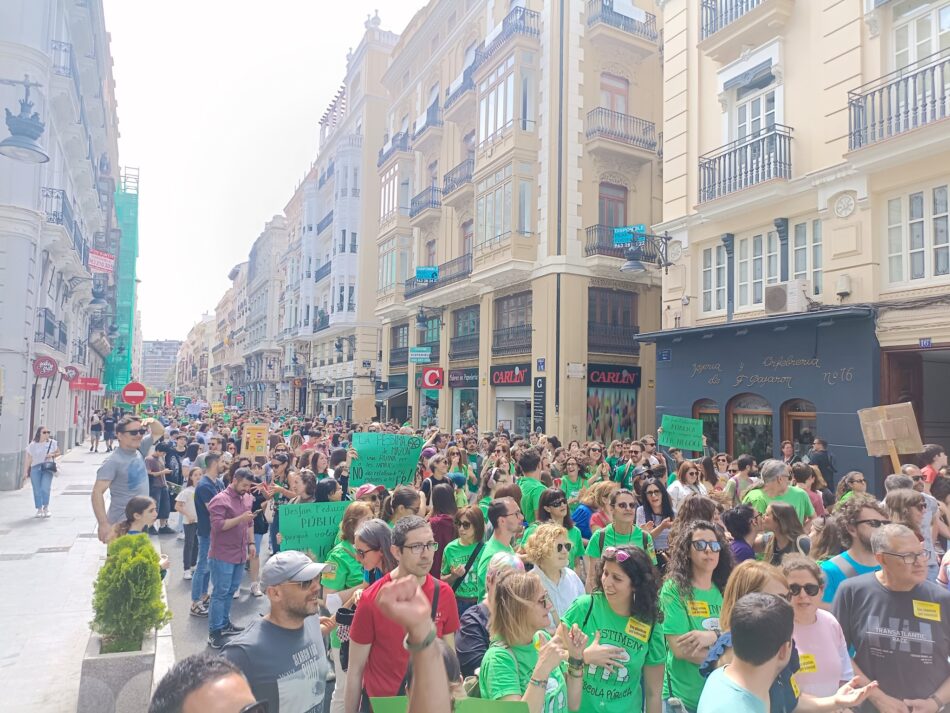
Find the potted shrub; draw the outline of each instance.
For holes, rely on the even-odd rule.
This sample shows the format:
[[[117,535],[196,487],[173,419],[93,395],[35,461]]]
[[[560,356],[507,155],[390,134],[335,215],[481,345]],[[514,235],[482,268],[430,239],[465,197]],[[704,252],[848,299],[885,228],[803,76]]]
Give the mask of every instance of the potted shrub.
[[[158,554],[145,534],[119,537],[109,545],[105,562],[99,572],[94,585],[92,634],[83,661],[78,711],[141,711],[147,709],[153,681],[156,630],[167,624],[171,617],[163,599]]]

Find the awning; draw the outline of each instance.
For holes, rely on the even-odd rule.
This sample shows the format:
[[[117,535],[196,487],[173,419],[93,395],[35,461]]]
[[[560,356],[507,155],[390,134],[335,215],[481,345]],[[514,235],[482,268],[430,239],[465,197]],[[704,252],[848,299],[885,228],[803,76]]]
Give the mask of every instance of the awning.
[[[376,391],[375,398],[377,403],[385,403],[397,397],[407,393],[407,388],[391,388],[377,392]]]

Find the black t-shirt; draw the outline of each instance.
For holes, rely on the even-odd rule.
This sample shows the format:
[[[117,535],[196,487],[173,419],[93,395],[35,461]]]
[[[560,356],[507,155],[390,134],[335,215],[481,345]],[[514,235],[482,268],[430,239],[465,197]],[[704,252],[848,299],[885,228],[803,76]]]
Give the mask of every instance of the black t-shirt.
[[[116,421],[112,416],[107,416],[102,419],[102,424],[105,431],[109,433],[113,433],[115,429]]]
[[[950,592],[926,580],[907,593],[887,590],[873,572],[848,579],[839,586],[833,604],[833,614],[841,625],[847,644],[855,650],[854,662],[869,679],[878,681],[881,691],[896,699],[926,699],[938,689],[950,675]],[[869,713],[877,709],[866,702],[860,710]]]

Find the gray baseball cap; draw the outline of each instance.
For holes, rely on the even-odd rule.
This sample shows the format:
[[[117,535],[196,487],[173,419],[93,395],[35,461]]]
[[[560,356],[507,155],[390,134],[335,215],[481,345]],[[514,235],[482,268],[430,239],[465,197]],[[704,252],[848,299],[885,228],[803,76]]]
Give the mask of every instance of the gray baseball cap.
[[[290,550],[280,552],[270,557],[262,568],[260,579],[263,586],[275,586],[287,582],[303,582],[311,580],[319,576],[325,571],[333,568],[333,564],[315,563],[303,552]]]

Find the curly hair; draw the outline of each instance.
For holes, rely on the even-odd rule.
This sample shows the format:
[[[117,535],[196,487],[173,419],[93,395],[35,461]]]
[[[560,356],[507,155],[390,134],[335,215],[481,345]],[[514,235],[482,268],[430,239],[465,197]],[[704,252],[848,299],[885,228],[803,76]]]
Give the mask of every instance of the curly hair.
[[[693,588],[691,551],[692,536],[696,531],[703,530],[713,532],[720,546],[719,560],[712,575],[713,584],[723,593],[733,567],[732,555],[722,527],[707,520],[694,520],[681,526],[677,537],[672,539],[668,552],[669,560],[666,577],[674,582],[681,596],[685,598],[690,596]]]
[[[851,547],[854,539],[850,529],[857,529],[857,522],[861,517],[861,509],[870,509],[876,511],[885,521],[890,519],[887,511],[870,494],[855,494],[836,510],[835,514],[840,524],[840,534],[842,543],[847,550]]]
[[[536,530],[528,537],[524,545],[524,549],[529,561],[537,565],[542,559],[553,554],[557,540],[561,538],[567,538],[567,532],[565,528],[552,522],[548,522],[538,526]]]
[[[614,562],[630,580],[632,590],[629,608],[630,615],[645,623],[653,625],[662,622],[663,616],[659,606],[659,585],[656,574],[657,570],[644,550],[633,545],[616,548],[628,554],[628,558],[621,562],[615,557],[611,559],[602,557],[599,562],[594,592],[603,592],[603,576],[607,561]]]

